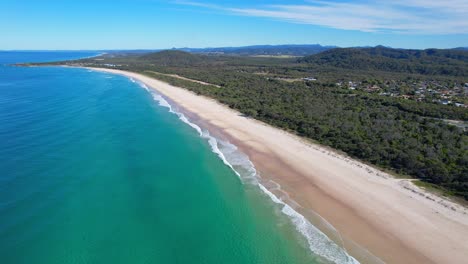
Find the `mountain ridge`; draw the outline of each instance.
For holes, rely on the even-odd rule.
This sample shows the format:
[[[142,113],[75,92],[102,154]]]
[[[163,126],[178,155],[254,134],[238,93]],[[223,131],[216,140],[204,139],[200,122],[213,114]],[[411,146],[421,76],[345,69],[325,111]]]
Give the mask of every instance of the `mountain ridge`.
[[[429,75],[437,75],[468,76],[468,52],[464,50],[452,49],[427,49],[423,50],[409,49],[397,49],[380,46],[370,48],[338,48],[329,50],[316,54],[300,58],[296,61],[300,63],[305,63],[320,66],[327,66],[346,69],[398,72],[402,72]]]

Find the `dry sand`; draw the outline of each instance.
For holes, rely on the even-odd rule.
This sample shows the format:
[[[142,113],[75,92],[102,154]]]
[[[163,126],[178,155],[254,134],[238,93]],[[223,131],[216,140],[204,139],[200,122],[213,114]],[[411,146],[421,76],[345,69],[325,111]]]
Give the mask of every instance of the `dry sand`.
[[[110,69],[95,69],[102,71],[128,76],[144,83],[197,117],[207,125],[220,131],[233,143],[246,153],[264,178],[273,180],[281,185],[281,189],[300,205],[299,211],[308,216],[311,209],[335,227],[344,238],[345,246],[352,255],[362,262],[372,262],[360,256],[359,251],[350,245],[349,239],[360,245],[385,262],[392,263],[468,263],[468,212],[464,207],[424,191],[407,180],[396,179],[383,172],[322,146],[308,142],[296,136],[244,116],[213,100],[140,74]]]

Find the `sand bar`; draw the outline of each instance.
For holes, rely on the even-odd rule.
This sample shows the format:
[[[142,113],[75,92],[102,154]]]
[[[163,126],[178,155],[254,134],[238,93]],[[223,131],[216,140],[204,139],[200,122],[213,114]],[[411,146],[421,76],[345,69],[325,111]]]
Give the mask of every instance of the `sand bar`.
[[[247,117],[209,98],[197,95],[185,89],[172,86],[168,84],[140,74],[112,69],[95,69],[133,78],[146,84],[189,112],[194,114],[208,125],[219,130],[242,151],[247,154],[263,177],[274,180],[306,212],[312,210],[324,218],[338,230],[342,236],[362,246],[387,263],[468,263],[468,210],[462,206],[424,191],[417,187],[407,180],[396,179],[383,172],[317,144],[313,144],[296,136]],[[348,251],[359,259],[350,247]]]

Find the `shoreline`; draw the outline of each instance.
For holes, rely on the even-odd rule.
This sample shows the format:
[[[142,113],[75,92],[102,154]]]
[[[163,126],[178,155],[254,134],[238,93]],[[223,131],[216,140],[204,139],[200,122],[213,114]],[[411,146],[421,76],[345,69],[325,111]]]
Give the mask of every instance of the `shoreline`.
[[[276,182],[282,187],[275,196],[298,203],[295,209],[313,223],[314,213],[322,217],[336,229],[345,247],[350,254],[362,261],[358,247],[353,246],[353,241],[368,250],[374,255],[389,263],[462,263],[468,259],[468,247],[464,241],[468,234],[468,214],[466,209],[446,199],[435,196],[415,186],[408,180],[395,179],[386,173],[324,147],[242,115],[210,98],[199,96],[185,89],[172,86],[163,82],[140,74],[112,69],[88,68],[94,70],[123,75],[141,82],[169,99],[200,121],[211,130],[218,131],[230,142],[238,147],[240,151],[246,154],[260,172],[262,180]]]

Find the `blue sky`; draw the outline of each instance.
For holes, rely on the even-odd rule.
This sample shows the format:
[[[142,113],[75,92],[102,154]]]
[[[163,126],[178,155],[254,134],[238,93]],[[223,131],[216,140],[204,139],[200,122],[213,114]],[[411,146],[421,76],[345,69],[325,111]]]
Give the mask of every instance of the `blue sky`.
[[[342,47],[383,45],[401,48],[449,48],[463,46],[468,46],[468,0],[446,0],[442,1],[412,0],[375,1],[323,0],[318,1],[308,0],[265,0],[251,1],[243,0],[231,1],[195,0],[191,1],[179,0],[168,1],[156,0],[1,0],[0,5],[0,50],[21,49],[153,49],[179,47],[205,47],[236,46],[262,44],[308,44],[337,45]]]

